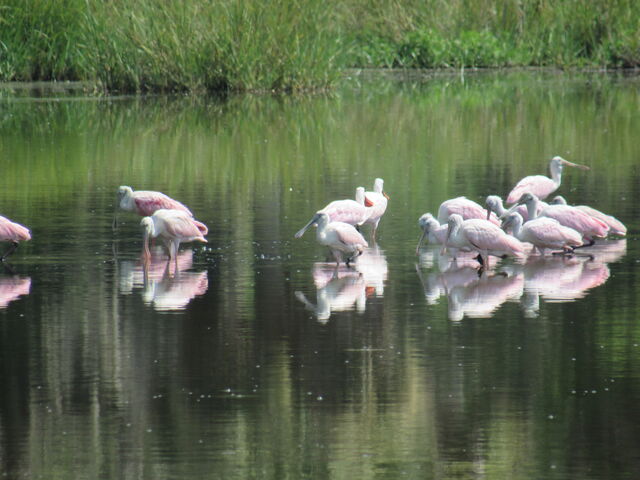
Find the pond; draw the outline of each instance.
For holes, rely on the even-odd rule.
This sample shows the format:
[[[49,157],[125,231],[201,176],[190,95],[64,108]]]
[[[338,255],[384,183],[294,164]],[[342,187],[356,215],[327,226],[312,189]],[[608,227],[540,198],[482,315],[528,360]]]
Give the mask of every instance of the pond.
[[[640,200],[640,78],[619,74],[516,71],[398,77],[353,75],[333,95],[308,97],[241,97],[228,99],[171,97],[90,97],[79,91],[3,87],[0,91],[0,213],[31,228],[33,240],[22,243],[0,272],[0,474],[12,478],[226,478],[394,479],[398,478],[629,479],[640,476],[640,405],[639,249],[636,206]],[[589,172],[566,168],[559,191],[571,204],[587,204],[616,216],[629,227],[627,238],[601,241],[578,256],[502,260],[483,273],[469,260],[452,265],[436,246],[425,246],[417,256],[418,216],[436,211],[443,200],[463,195],[482,203],[488,194],[504,195],[526,174],[548,174],[548,162],[555,155],[592,167]],[[323,206],[335,199],[352,198],[358,185],[370,189],[380,176],[390,199],[376,237],[353,268],[335,268],[311,230],[298,240],[293,235]],[[148,271],[142,268],[140,216],[119,210],[116,229],[112,227],[119,185],[164,192],[186,204],[209,229],[207,244],[183,244],[175,265],[169,269],[158,241]]]

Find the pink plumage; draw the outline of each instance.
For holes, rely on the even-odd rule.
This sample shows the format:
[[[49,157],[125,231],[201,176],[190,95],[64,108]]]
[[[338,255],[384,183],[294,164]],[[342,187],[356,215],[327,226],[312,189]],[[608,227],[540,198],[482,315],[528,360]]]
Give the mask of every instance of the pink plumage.
[[[508,235],[497,226],[485,220],[471,219],[464,222],[461,229],[466,238],[472,246],[481,252],[485,251],[508,254],[519,257],[524,256],[524,248],[521,242],[513,236]]]
[[[596,237],[605,238],[610,228],[603,222],[595,218],[576,208],[565,205],[550,205],[541,212],[541,216],[555,219],[561,224],[577,231],[586,239],[590,240]]]
[[[17,223],[13,222],[6,217],[0,216],[0,241],[5,241],[16,242],[27,241],[31,239],[31,235],[29,229],[22,225]]]
[[[180,243],[196,241],[207,243],[202,232],[207,230],[207,226],[193,219],[190,215],[183,211],[168,209],[160,209],[153,214],[142,219],[141,224],[144,228],[144,254],[147,260],[150,258],[150,254],[148,244],[149,237],[155,238],[161,236],[169,252],[169,259],[177,259],[177,254]]]
[[[120,203],[120,208],[129,211],[133,211],[142,216],[149,216],[160,209],[168,209],[186,212],[189,216],[193,216],[192,212],[182,203],[160,192],[154,191],[133,191],[132,187],[124,186],[119,187]]]
[[[446,223],[452,214],[459,214],[464,220],[475,219],[487,219],[487,210],[477,203],[462,196],[444,201],[439,207],[437,220],[442,224]],[[500,225],[500,222],[495,213],[491,212],[489,221],[496,225]]]
[[[506,201],[507,204],[512,204],[518,201],[524,193],[531,193],[535,195],[540,199],[544,199],[558,188],[558,185],[551,179],[542,175],[536,175],[534,176],[528,176],[519,181],[509,194]]]

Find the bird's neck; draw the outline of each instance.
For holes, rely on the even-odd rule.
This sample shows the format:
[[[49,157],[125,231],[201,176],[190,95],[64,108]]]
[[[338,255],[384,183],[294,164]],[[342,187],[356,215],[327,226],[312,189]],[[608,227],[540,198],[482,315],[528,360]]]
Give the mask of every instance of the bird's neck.
[[[527,209],[528,217],[529,220],[534,220],[537,216],[538,204],[538,200],[534,199],[530,200],[526,205]]]

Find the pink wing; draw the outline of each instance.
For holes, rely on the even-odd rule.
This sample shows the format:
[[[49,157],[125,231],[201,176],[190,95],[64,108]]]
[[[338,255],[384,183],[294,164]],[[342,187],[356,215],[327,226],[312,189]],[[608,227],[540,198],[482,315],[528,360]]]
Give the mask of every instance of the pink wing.
[[[143,216],[149,216],[159,209],[165,209],[182,211],[186,213],[190,216],[193,216],[190,210],[183,204],[175,200],[160,192],[146,191],[135,191],[133,194],[137,212]]]
[[[570,228],[564,226],[555,220],[551,218],[540,217],[533,221],[525,223],[524,228],[533,235],[535,239],[541,244],[556,246],[557,245],[564,245],[579,246],[583,244],[582,237],[580,233]]]
[[[524,193],[532,193],[542,200],[557,189],[558,187],[552,179],[542,175],[535,175],[533,176],[528,176],[519,181],[509,194],[506,200],[506,204],[512,204],[517,202]]]
[[[476,219],[481,219],[486,220],[487,214],[487,210],[477,203],[464,197],[457,197],[443,202],[440,207],[438,213],[438,220],[442,223],[446,222],[451,214],[458,214],[462,216],[463,220]],[[500,222],[496,214],[492,212],[489,222],[499,226]]]
[[[356,246],[367,247],[368,244],[362,235],[352,226],[348,224],[337,222],[332,223],[332,227],[336,233],[340,242],[350,247],[358,247]]]
[[[169,236],[180,238],[191,238],[206,242],[198,226],[194,220],[184,212],[175,210],[169,210],[170,213],[163,216],[165,230]]]
[[[601,221],[608,225],[610,234],[623,236],[627,234],[627,229],[625,225],[614,217],[603,213],[599,211],[588,206],[576,206],[576,208]]]
[[[0,240],[5,241],[10,241],[14,242],[27,241],[31,239],[30,231],[25,227],[6,218],[7,217],[0,216]]]
[[[603,222],[573,207],[565,205],[551,205],[542,211],[542,215],[547,217],[554,218],[563,225],[572,228],[580,233],[584,236],[591,236],[606,237],[609,227]]]
[[[516,256],[521,256],[524,252],[524,247],[520,241],[504,232],[497,226],[485,220],[469,220],[463,224],[464,232],[467,239],[475,248],[482,250],[506,252]]]
[[[319,211],[328,214],[330,222],[341,222],[353,225],[360,225],[364,223],[368,216],[368,212],[365,207],[354,200],[346,199],[348,200],[342,200],[334,201]]]

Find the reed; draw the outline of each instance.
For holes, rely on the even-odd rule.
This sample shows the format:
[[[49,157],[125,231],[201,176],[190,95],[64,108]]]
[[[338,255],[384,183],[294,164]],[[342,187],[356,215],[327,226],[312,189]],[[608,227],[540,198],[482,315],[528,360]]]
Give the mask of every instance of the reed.
[[[79,80],[112,91],[294,91],[330,88],[345,67],[393,67],[416,68],[463,67],[496,67],[522,65],[640,67],[640,1],[623,0],[507,0],[498,3],[486,0],[349,0],[325,2],[314,0],[185,0],[178,2],[149,0],[0,0],[0,81],[35,80]]]

